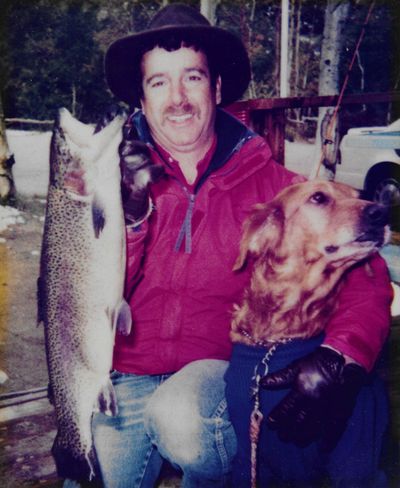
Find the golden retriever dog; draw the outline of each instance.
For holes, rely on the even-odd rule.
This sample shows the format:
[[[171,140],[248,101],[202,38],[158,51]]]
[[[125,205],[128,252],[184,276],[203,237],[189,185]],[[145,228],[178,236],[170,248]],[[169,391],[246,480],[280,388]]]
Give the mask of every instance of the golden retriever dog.
[[[309,338],[322,331],[334,308],[338,291],[337,284],[345,271],[354,264],[369,256],[387,242],[390,234],[386,208],[360,199],[359,192],[346,185],[324,181],[310,181],[288,187],[269,203],[257,205],[245,223],[240,248],[240,254],[233,269],[241,269],[249,253],[255,261],[250,286],[245,292],[243,303],[235,309],[231,333],[231,341],[252,345],[260,341],[274,341],[290,338]]]
[[[257,408],[266,415],[283,399],[289,390],[272,391],[258,388],[259,384],[254,384],[256,377],[285,367],[293,361],[313,352],[322,342],[324,329],[335,308],[342,279],[347,269],[369,257],[388,241],[390,234],[386,207],[359,199],[359,192],[344,184],[315,180],[287,187],[270,202],[257,205],[245,222],[238,256],[234,269],[239,270],[247,263],[252,266],[252,275],[241,304],[234,308],[230,338],[234,344],[232,356],[225,378],[228,407],[238,441],[238,451],[233,470],[233,487],[250,486],[250,472],[255,470],[254,433],[250,439],[249,433],[254,427],[250,421],[255,408],[251,390],[257,387]],[[355,410],[352,418],[353,428],[347,428],[340,441],[328,456],[322,452],[317,441],[303,448],[281,440],[265,421],[257,427],[257,480],[263,488],[271,483],[304,483],[300,486],[313,486],[313,482],[327,477],[336,482],[359,479],[348,466],[355,452],[361,452],[367,440],[360,441],[360,432],[371,432],[372,437],[379,438],[385,422],[384,418],[376,419],[376,399],[383,395],[381,387],[371,383],[359,397],[366,397]],[[363,462],[372,464],[367,454]],[[369,449],[376,454],[376,443]],[[384,413],[386,406],[378,401]],[[252,486],[256,485],[252,472]]]

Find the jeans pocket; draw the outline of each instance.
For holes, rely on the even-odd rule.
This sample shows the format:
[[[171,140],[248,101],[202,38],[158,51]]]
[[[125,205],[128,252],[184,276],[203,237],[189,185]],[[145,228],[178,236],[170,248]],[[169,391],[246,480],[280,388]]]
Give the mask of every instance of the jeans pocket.
[[[237,447],[236,436],[229,418],[228,413],[226,399],[224,398],[219,404],[212,417],[210,420],[214,430],[213,434],[214,436],[215,447],[222,466],[222,472],[225,476],[230,471],[234,455],[235,456]]]

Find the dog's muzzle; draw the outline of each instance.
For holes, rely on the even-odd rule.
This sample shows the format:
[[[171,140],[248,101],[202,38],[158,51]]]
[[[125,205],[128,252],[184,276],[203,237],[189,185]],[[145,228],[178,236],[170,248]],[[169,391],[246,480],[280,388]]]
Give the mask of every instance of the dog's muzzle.
[[[363,210],[360,217],[359,228],[359,235],[356,241],[361,242],[375,242],[379,246],[383,245],[385,238],[385,228],[389,223],[389,208],[383,205],[371,203],[367,205]]]

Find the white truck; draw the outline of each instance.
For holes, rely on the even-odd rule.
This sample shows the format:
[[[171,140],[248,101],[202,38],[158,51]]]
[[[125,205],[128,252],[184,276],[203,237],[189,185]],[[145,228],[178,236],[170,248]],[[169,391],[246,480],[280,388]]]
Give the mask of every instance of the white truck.
[[[363,127],[350,129],[343,138],[340,145],[340,162],[336,166],[336,172],[335,181],[344,182],[356,188],[364,190],[366,198],[397,208],[400,204],[400,119],[385,127]]]
[[[400,119],[385,127],[375,127],[353,128],[349,130],[342,140],[340,146],[340,162],[336,166],[335,180],[349,184],[354,187],[364,191],[364,197],[381,203],[391,207],[391,229],[400,232]],[[392,281],[400,283],[400,246],[391,244],[384,247],[381,252],[388,265]],[[399,314],[400,300],[400,287],[395,290],[397,294],[396,313],[392,307],[392,314]]]

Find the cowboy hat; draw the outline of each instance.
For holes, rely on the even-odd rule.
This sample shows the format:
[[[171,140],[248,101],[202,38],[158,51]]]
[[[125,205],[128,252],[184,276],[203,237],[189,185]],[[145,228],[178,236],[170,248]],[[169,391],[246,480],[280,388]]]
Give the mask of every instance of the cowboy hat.
[[[174,3],[167,6],[162,9],[154,16],[146,30],[119,39],[112,43],[105,56],[105,72],[108,85],[112,92],[121,100],[132,106],[140,106],[138,84],[141,83],[140,64],[143,53],[157,44],[163,35],[171,35],[188,40],[204,50],[209,59],[212,58],[212,62],[221,78],[222,84],[222,98],[221,105],[227,105],[239,99],[246,89],[250,80],[250,64],[246,50],[241,40],[235,35],[226,30],[211,26],[207,19],[193,8],[186,5]]]

